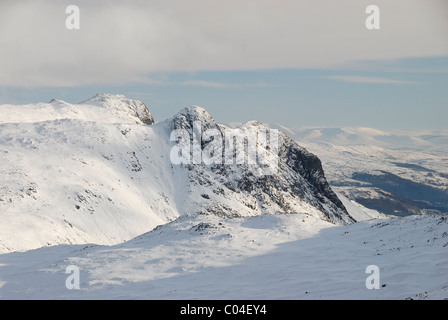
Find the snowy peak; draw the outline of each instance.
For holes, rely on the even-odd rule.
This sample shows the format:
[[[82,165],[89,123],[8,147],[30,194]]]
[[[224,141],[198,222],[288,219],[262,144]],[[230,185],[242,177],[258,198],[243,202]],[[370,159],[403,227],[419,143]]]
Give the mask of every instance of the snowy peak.
[[[81,104],[99,105],[100,106],[106,105],[114,101],[121,100],[127,100],[127,99],[124,95],[120,94],[115,94],[105,93],[99,92],[94,96],[82,102]]]
[[[242,127],[263,127],[268,128],[269,126],[260,122],[256,120],[252,120],[250,121],[249,121],[242,125]]]
[[[0,123],[33,123],[66,119],[72,120],[91,121],[99,123],[145,124],[149,125],[154,124],[154,119],[144,103],[137,100],[129,99],[122,95],[99,93],[93,97],[79,104],[73,104],[57,99],[53,99],[48,103],[42,103],[23,105],[0,105]]]
[[[180,110],[168,123],[171,129],[188,132],[176,135],[178,146],[182,146],[182,155],[188,155],[179,160],[188,169],[189,181],[189,193],[200,197],[190,196],[184,203],[184,207],[188,213],[211,213],[225,217],[251,216],[263,214],[307,212],[316,217],[338,224],[345,224],[354,222],[341,201],[332,190],[325,177],[321,163],[318,157],[301,147],[285,134],[271,129],[266,125],[256,121],[250,121],[237,128],[230,128],[217,124],[211,115],[204,109],[194,105]],[[218,129],[211,133],[208,129]]]
[[[66,106],[70,104],[62,100],[53,98],[50,102],[50,104],[55,105]]]
[[[203,108],[198,106],[188,106],[179,111],[172,119],[173,125],[173,129],[184,129],[191,130],[195,125],[195,123],[199,123],[204,131],[211,128],[216,128],[217,124],[211,114]]]
[[[98,93],[93,97],[81,103],[82,104],[93,105],[101,107],[110,109],[116,112],[123,113],[127,113],[137,118],[144,124],[150,125],[154,123],[154,119],[144,103],[140,101],[126,98],[124,95],[118,94]]]

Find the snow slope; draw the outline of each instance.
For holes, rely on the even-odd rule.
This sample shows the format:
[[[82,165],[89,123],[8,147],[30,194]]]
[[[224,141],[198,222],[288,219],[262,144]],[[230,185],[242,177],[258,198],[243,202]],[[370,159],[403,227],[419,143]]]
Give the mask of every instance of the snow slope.
[[[98,93],[97,95],[76,105],[68,103],[62,100],[54,99],[49,103],[42,103],[23,105],[0,105],[1,109],[1,114],[0,123],[32,123],[57,120],[69,119],[100,122],[101,123],[118,123],[141,124],[153,124],[154,120],[147,108],[142,102],[136,100],[128,99],[122,95],[116,94]]]
[[[76,106],[52,102],[44,105],[16,106],[2,106],[2,122],[0,126],[0,206],[2,222],[0,226],[0,251],[22,250],[60,243],[117,243],[131,238],[178,216],[177,204],[169,201],[177,191],[174,187],[175,180],[165,178],[173,173],[170,163],[162,159],[169,153],[169,146],[159,140],[169,137],[163,128],[155,126],[143,126],[143,121],[134,114],[135,110],[127,109],[128,114],[123,114],[123,110],[103,106],[81,105]],[[144,153],[158,155],[153,157],[144,157]],[[145,178],[142,173],[142,166],[145,167]],[[3,118],[3,108],[6,114]]]
[[[448,299],[448,218],[440,215],[387,219],[376,219],[339,227],[306,214],[275,214],[231,219],[210,215],[185,216],[127,242],[113,246],[83,245],[62,245],[18,253],[0,254],[0,295],[2,299],[367,299]],[[71,275],[65,273],[68,266],[77,266],[80,271],[80,290],[70,290],[65,287],[66,279]],[[380,289],[367,289],[365,284],[368,276],[365,269],[371,265],[378,265]]]

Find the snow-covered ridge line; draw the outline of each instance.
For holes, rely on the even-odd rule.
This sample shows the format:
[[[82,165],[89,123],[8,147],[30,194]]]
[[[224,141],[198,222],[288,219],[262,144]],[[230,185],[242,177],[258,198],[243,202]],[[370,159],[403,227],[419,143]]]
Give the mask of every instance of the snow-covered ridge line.
[[[31,123],[67,119],[91,121],[102,123],[119,123],[142,124],[153,124],[154,120],[151,114],[145,105],[141,101],[129,99],[123,95],[115,94],[99,93],[93,97],[78,104],[71,104],[61,100],[53,99],[48,103],[42,103],[22,105],[0,105],[0,110],[1,114],[0,123]]]

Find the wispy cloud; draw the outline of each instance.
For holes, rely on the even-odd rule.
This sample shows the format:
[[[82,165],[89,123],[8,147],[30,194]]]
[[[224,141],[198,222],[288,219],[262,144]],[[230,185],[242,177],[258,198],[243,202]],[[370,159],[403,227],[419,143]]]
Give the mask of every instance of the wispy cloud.
[[[134,91],[126,91],[125,94],[126,95],[134,97],[145,98],[151,97],[156,95],[156,94],[152,92]]]
[[[217,82],[213,81],[193,80],[187,80],[189,81],[184,81],[179,83],[179,85],[186,86],[197,86],[201,87],[220,88],[235,88],[237,89],[249,87],[266,87],[270,86],[270,85],[263,82],[253,83],[254,84],[237,83]]]
[[[382,78],[373,77],[357,76],[325,76],[322,78],[332,79],[340,81],[356,83],[382,84],[419,84],[419,82],[392,79]]]

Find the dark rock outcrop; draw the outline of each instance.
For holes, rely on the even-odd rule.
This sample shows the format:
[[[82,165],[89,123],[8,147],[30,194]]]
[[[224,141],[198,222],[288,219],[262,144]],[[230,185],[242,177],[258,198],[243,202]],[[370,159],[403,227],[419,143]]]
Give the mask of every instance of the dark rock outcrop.
[[[199,107],[189,107],[182,110],[172,118],[172,129],[184,129],[188,131],[193,141],[193,131],[196,139],[208,129],[218,129],[222,145],[220,161],[211,165],[196,164],[186,166],[189,170],[190,184],[205,187],[213,192],[208,200],[199,211],[208,211],[213,213],[215,209],[220,208],[216,213],[222,216],[234,217],[239,215],[238,209],[222,204],[228,199],[240,201],[253,214],[260,214],[272,212],[293,213],[307,205],[312,207],[318,211],[322,219],[339,224],[347,224],[355,221],[349,214],[340,200],[331,188],[325,177],[321,162],[319,158],[302,147],[282,132],[278,132],[278,143],[276,148],[270,148],[267,142],[260,151],[271,155],[271,159],[275,159],[274,170],[265,174],[258,174],[267,166],[259,163],[239,163],[229,164],[225,163],[226,149],[230,146],[226,142],[226,134],[235,135],[242,135],[240,147],[247,160],[250,145],[259,147],[259,135],[265,135],[267,140],[271,141],[270,136],[274,137],[273,131],[257,121],[251,121],[242,126],[237,133],[222,125],[218,125],[210,114],[205,110]],[[207,148],[211,140],[200,141],[201,150]],[[245,136],[249,131],[255,134]],[[199,125],[202,131],[196,130]]]

